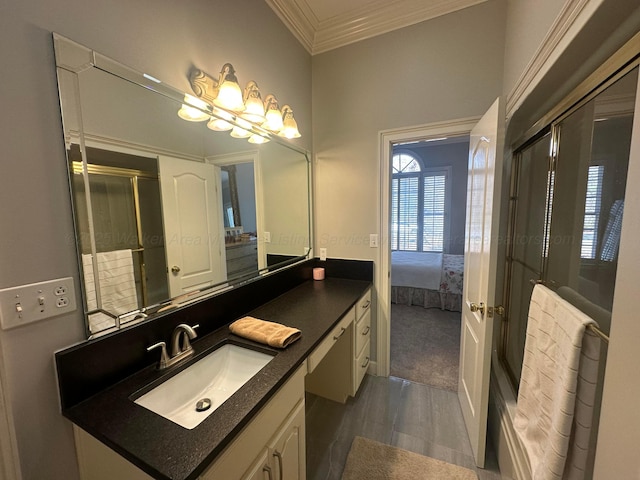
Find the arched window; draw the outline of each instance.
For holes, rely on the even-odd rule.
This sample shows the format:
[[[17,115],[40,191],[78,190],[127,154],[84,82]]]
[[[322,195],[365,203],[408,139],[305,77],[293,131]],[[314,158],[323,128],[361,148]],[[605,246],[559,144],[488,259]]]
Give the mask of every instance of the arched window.
[[[412,154],[407,152],[394,153],[392,160],[391,233],[391,250],[430,252],[444,252],[448,247],[448,186],[450,175],[450,167],[430,168],[425,168],[420,159]]]

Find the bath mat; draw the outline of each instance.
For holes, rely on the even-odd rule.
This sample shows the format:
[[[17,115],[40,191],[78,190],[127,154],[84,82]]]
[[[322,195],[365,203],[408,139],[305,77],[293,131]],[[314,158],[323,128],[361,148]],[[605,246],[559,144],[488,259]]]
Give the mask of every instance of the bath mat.
[[[418,480],[422,479],[453,480],[478,480],[477,475],[471,470],[428,457],[377,442],[361,437],[356,436],[353,441],[341,480]]]

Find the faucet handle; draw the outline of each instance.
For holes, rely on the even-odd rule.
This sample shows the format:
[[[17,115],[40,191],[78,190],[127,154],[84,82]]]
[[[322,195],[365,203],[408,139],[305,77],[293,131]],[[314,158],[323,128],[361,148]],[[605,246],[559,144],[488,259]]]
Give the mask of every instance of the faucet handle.
[[[161,357],[158,366],[159,369],[163,369],[167,367],[169,363],[169,357],[167,351],[165,342],[162,341],[148,347],[147,350],[148,352],[153,350],[157,348],[161,348]]]

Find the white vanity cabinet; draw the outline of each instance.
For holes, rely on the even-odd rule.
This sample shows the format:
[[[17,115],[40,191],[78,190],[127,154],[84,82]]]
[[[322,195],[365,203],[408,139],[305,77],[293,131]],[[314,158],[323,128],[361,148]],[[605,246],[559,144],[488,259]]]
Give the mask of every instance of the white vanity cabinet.
[[[244,480],[302,480],[306,479],[305,442],[305,405],[303,400],[289,416],[267,447],[263,448],[249,468],[242,476],[234,477],[229,475],[235,475],[236,471],[244,467],[247,463],[246,458],[249,452],[239,451],[233,452],[226,462],[217,462],[201,476],[200,480],[228,479],[237,478]],[[235,442],[229,448],[238,450],[234,447]],[[238,466],[231,465],[231,461],[235,462]]]
[[[260,411],[210,467],[200,476],[200,480],[240,479],[245,480],[306,480],[304,378],[307,368],[305,362],[288,381]]]
[[[305,361],[291,377],[271,398],[199,478],[199,480],[306,480],[305,427],[304,378],[307,372],[307,366]],[[81,478],[85,480],[111,480],[115,479],[146,480],[153,478],[86,432],[74,425],[76,447]]]
[[[309,356],[309,373],[306,379],[306,391],[344,404],[349,396],[355,396],[366,373],[370,362],[371,298],[371,288],[365,293],[325,339]]]
[[[360,298],[356,306],[356,321],[354,329],[353,349],[354,355],[354,360],[352,366],[352,381],[351,396],[355,396],[366,373],[370,362],[371,312],[371,288]]]

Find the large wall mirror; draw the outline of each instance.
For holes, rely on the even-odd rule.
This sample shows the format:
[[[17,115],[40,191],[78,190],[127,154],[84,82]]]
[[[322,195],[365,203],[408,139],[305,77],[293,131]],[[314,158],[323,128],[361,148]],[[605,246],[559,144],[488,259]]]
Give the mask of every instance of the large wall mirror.
[[[259,146],[207,128],[205,123],[188,122],[178,116],[185,94],[61,36],[53,35],[69,173],[88,335],[100,334],[132,324],[172,308],[178,308],[204,296],[219,293],[306,258],[310,251],[310,166],[307,152],[274,137]]]

